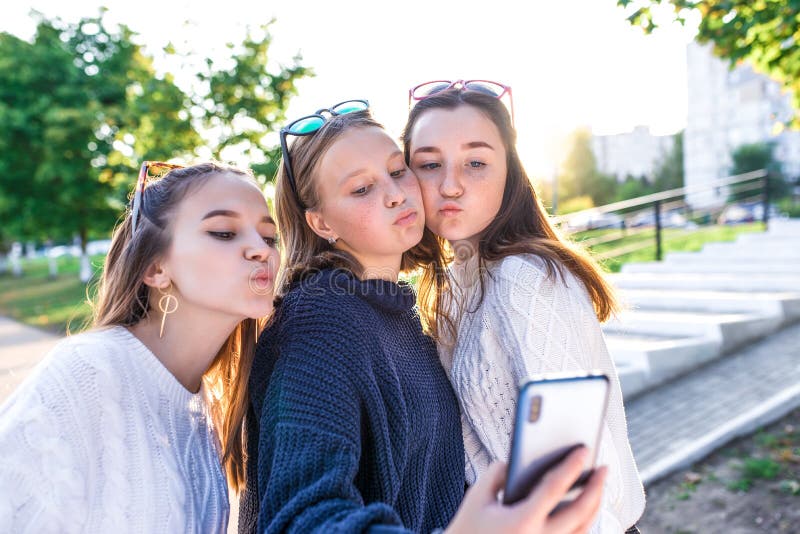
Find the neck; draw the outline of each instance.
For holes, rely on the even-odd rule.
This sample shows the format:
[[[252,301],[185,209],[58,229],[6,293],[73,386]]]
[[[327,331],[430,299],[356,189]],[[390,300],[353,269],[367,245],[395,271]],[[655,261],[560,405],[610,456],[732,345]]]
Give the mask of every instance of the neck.
[[[187,390],[194,393],[198,392],[201,385],[202,377],[216,357],[220,349],[239,321],[228,316],[222,317],[217,314],[193,313],[191,309],[180,309],[167,316],[164,328],[163,337],[159,337],[161,326],[162,313],[157,309],[152,312],[150,316],[130,328],[131,332],[150,350]]]
[[[475,237],[459,240],[450,240],[449,243],[454,253],[454,263],[458,265],[467,261],[478,253],[479,238]]]

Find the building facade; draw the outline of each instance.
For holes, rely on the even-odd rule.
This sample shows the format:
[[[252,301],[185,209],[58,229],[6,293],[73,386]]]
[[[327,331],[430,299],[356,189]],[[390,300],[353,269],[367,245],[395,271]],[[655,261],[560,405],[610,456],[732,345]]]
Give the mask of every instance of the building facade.
[[[730,175],[732,164],[731,153],[742,144],[775,142],[775,159],[780,162],[784,176],[791,179],[800,176],[800,132],[783,130],[781,123],[791,117],[793,112],[789,95],[782,93],[780,85],[767,77],[756,73],[746,64],[731,70],[728,62],[713,55],[710,45],[701,45],[693,42],[687,46],[688,90],[688,114],[684,140],[684,162],[685,184],[690,190],[686,200],[695,207],[706,207],[723,204],[728,195],[726,190],[690,192],[692,188],[701,188],[706,184]]]
[[[652,135],[647,126],[636,126],[632,132],[592,137],[592,149],[595,156],[598,170],[605,174],[616,176],[618,181],[624,181],[627,176],[639,177],[644,176],[651,180],[658,165],[669,153],[672,149],[674,142],[672,135]]]

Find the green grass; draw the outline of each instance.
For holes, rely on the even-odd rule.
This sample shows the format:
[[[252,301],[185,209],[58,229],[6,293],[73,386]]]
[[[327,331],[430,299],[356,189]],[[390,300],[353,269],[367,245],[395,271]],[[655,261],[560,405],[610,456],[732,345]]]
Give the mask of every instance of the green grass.
[[[704,245],[709,242],[716,242],[733,241],[742,233],[760,232],[765,229],[762,222],[737,225],[700,227],[696,229],[666,228],[662,233],[662,253],[684,251],[688,252],[701,250]],[[609,271],[618,272],[623,264],[634,262],[654,261],[656,252],[654,230],[650,229],[638,234],[624,236],[620,230],[610,229],[577,233],[571,237],[578,243],[590,239],[618,234],[622,238],[606,243],[598,244],[589,248],[596,255],[612,253],[614,249],[640,243],[649,245],[642,249],[602,260],[602,262]]]
[[[87,301],[87,285],[79,281],[79,258],[62,257],[58,260],[58,276],[53,279],[49,278],[48,261],[43,258],[22,261],[23,276],[15,277],[8,273],[0,276],[0,314],[57,333],[64,333],[69,325],[72,330],[77,330],[91,314],[91,309]],[[102,265],[104,257],[100,255],[90,258],[96,273]]]

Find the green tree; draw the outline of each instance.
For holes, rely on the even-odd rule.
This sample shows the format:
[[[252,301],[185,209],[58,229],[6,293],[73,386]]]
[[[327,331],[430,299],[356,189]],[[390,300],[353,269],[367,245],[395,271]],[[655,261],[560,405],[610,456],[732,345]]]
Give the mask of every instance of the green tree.
[[[615,200],[619,201],[626,200],[654,193],[655,192],[653,184],[644,176],[636,177],[628,175],[624,182],[620,183],[617,191]]]
[[[6,33],[0,34],[0,155],[0,198],[0,216],[13,218],[13,235],[18,239],[68,239],[79,235],[84,254],[83,281],[89,277],[86,244],[91,234],[107,234],[125,203],[125,196],[131,184],[131,170],[139,160],[149,158],[165,159],[190,152],[202,142],[199,135],[181,113],[189,99],[168,79],[156,77],[151,61],[132,40],[133,33],[124,25],[112,30],[104,24],[101,16],[85,18],[76,23],[66,24],[58,19],[49,20],[36,12],[37,30],[31,43]]]
[[[672,148],[657,165],[652,181],[654,188],[654,192],[657,192],[680,188],[684,186],[684,170],[683,131],[674,134]]]
[[[248,32],[242,44],[227,43],[233,57],[219,65],[209,59],[207,63],[208,70],[198,75],[208,92],[199,96],[194,103],[203,110],[203,125],[207,129],[219,132],[212,151],[216,159],[223,159],[225,150],[235,150],[246,156],[254,172],[263,182],[274,177],[280,156],[280,148],[274,143],[268,145],[266,137],[269,132],[278,131],[276,126],[286,121],[285,112],[291,98],[298,94],[296,82],[304,77],[313,76],[313,71],[300,63],[301,57],[296,55],[290,65],[279,65],[273,69],[269,61],[269,49],[272,39],[269,29],[274,20]]]
[[[296,80],[313,74],[295,58],[290,66],[271,67],[267,54],[271,39],[267,25],[248,33],[241,45],[230,44],[231,56],[219,64],[206,60],[206,70],[198,74],[191,97],[181,90],[170,73],[159,75],[134,39],[135,35],[127,26],[107,27],[102,9],[99,15],[70,24],[34,13],[38,25],[31,43],[6,33],[0,33],[0,228],[0,252],[13,240],[69,239],[78,234],[85,252],[87,240],[94,235],[107,235],[126,202],[140,163],[145,159],[166,160],[175,157],[191,157],[199,146],[208,144],[217,159],[224,159],[224,150],[241,150],[263,181],[274,175],[279,149],[268,143],[267,134],[285,119],[284,112],[291,97],[297,94]],[[84,258],[83,278],[88,277],[88,260]],[[214,137],[204,140],[198,131]],[[164,52],[176,54],[171,45]]]
[[[789,192],[789,187],[783,178],[780,164],[774,157],[775,145],[772,141],[741,145],[734,150],[731,155],[732,160],[731,175],[736,175],[762,169],[768,170],[770,179],[770,196],[775,199],[785,197]],[[750,197],[758,193],[751,190],[736,192],[736,186],[732,186],[732,191],[730,195],[730,200],[739,200],[743,198]]]
[[[756,71],[768,75],[780,83],[787,90],[793,93],[794,108],[800,110],[800,45],[798,41],[798,25],[800,21],[800,0],[617,0],[617,4],[628,11],[628,20],[649,33],[665,22],[659,16],[663,9],[653,9],[668,6],[673,8],[669,17],[683,24],[690,13],[699,14],[700,18],[697,40],[702,43],[712,43],[715,55],[728,59],[733,66],[744,60],[750,63]],[[800,119],[796,113],[788,122],[794,128],[800,128]]]
[[[591,133],[585,129],[579,129],[572,133],[568,141],[569,149],[566,157],[562,165],[561,173],[558,179],[558,187],[559,203],[571,198],[588,195],[596,206],[598,206],[612,202],[616,196],[617,182],[615,177],[606,175],[598,171],[595,157],[591,147]]]

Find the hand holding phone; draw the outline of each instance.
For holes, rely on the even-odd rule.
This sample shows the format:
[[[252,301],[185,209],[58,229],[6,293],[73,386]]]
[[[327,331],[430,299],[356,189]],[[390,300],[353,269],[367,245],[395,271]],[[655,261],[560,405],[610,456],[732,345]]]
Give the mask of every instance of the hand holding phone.
[[[525,498],[552,467],[558,464],[574,450],[582,445],[590,449],[583,472],[559,506],[572,501],[593,472],[608,400],[609,381],[607,375],[590,373],[578,375],[553,375],[538,377],[526,382],[520,389],[503,500],[504,505],[513,504]]]

